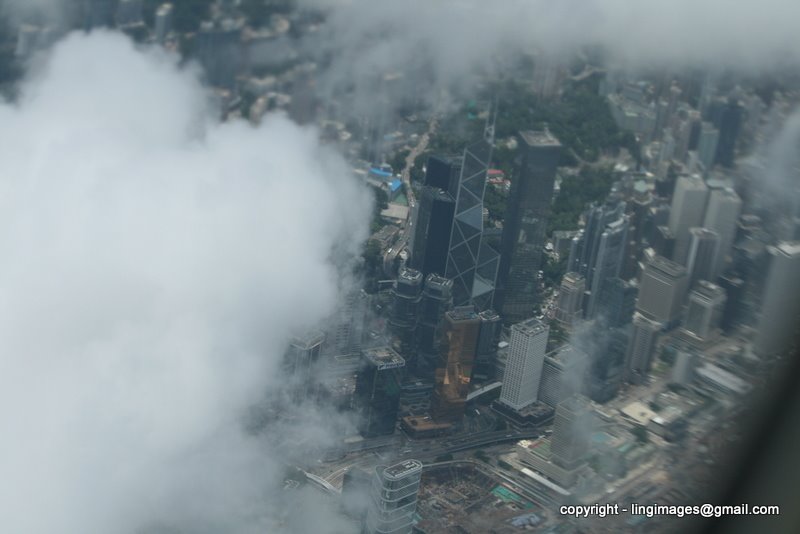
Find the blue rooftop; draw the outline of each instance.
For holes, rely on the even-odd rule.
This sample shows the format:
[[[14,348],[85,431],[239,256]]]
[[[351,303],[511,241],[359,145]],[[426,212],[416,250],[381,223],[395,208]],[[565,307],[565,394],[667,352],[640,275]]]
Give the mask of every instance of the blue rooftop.
[[[394,179],[396,180],[392,180],[390,184],[390,188],[391,192],[395,192],[396,191],[402,187],[402,181],[398,179]]]

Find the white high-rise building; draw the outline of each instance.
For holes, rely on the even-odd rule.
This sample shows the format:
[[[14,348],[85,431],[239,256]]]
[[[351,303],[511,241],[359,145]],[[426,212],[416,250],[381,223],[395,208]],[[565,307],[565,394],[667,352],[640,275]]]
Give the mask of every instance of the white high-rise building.
[[[706,184],[698,174],[690,176],[681,176],[677,182],[670,211],[669,228],[675,239],[673,255],[673,260],[680,264],[685,265],[689,250],[690,238],[690,229],[694,227],[702,227],[704,219],[706,205],[709,193]]]
[[[798,319],[800,315],[800,300],[797,295],[800,290],[800,242],[782,242],[774,247],[767,247],[771,257],[762,302],[762,309],[754,348],[756,353],[760,355],[778,354],[791,351],[793,343],[797,343],[798,329]]]
[[[713,188],[710,194],[705,216],[704,227],[716,232],[719,236],[719,246],[713,269],[713,277],[719,276],[724,270],[731,252],[736,233],[737,223],[742,207],[742,200],[732,188]]]
[[[382,466],[376,467],[371,490],[371,501],[368,508],[364,532],[366,534],[411,534],[413,526],[413,518],[416,511],[417,496],[422,472],[422,463],[417,460],[406,460],[390,467]]]
[[[500,397],[500,401],[517,411],[537,401],[549,330],[549,326],[534,318],[512,326],[510,342]]]

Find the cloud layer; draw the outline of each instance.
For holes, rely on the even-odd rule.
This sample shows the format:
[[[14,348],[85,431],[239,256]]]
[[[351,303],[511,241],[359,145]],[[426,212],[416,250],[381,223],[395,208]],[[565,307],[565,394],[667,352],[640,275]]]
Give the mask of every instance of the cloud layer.
[[[302,129],[279,116],[267,117],[257,129],[243,123],[216,124],[211,120],[206,95],[192,71],[179,71],[173,59],[154,52],[142,53],[120,35],[96,32],[89,36],[72,35],[56,47],[48,61],[24,84],[18,104],[0,104],[0,357],[0,424],[4,437],[0,446],[0,530],[9,533],[133,532],[148,524],[174,525],[188,532],[247,532],[273,524],[281,472],[274,449],[242,434],[241,413],[280,381],[277,364],[289,335],[322,320],[335,307],[338,277],[365,237],[370,208],[367,194],[350,180],[343,160],[319,145],[315,130]]]

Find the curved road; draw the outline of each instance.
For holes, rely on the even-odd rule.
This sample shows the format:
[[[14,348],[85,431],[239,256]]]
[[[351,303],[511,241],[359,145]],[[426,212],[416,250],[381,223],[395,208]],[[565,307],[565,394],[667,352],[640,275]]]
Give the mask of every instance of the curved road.
[[[399,236],[395,243],[384,256],[384,274],[390,277],[394,277],[395,273],[393,271],[394,262],[399,253],[406,248],[410,235],[413,230],[413,221],[417,203],[413,189],[411,186],[410,173],[418,156],[425,151],[430,140],[430,136],[435,130],[439,120],[435,117],[429,122],[428,129],[420,138],[416,146],[412,148],[405,160],[405,166],[401,174],[401,179],[405,187],[409,208],[408,217],[402,228]]]

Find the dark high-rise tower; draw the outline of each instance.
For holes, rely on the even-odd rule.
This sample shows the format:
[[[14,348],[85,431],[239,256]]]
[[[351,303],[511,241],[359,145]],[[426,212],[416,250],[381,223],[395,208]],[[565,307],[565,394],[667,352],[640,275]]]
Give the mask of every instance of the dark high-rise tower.
[[[433,156],[428,159],[426,167],[425,185],[419,197],[419,203],[411,252],[410,266],[418,270],[426,277],[432,273],[444,276],[447,264],[448,253],[450,246],[450,238],[456,206],[456,198],[461,168],[461,158],[449,158]]]
[[[536,305],[538,289],[537,272],[540,268],[545,237],[547,218],[549,214],[557,168],[562,148],[558,140],[547,131],[521,131],[518,136],[520,153],[509,197],[501,245],[500,267],[498,274],[497,306],[506,323],[516,323],[532,316]]]
[[[456,305],[474,304],[481,310],[489,309],[492,305],[499,261],[499,254],[487,245],[483,237],[483,201],[486,182],[486,176],[492,149],[491,143],[483,139],[468,146],[460,158],[431,157],[428,161],[426,172],[426,186],[421,194],[413,240],[411,266],[422,272],[423,276],[434,274],[445,276],[453,282],[452,297]]]
[[[456,204],[450,240],[445,276],[453,281],[453,299],[456,306],[475,304],[480,310],[487,309],[492,305],[499,263],[499,255],[483,241],[483,201],[486,183],[486,176],[491,156],[492,146],[487,140],[483,139],[468,146],[464,151],[456,198]]]
[[[716,153],[715,162],[730,168],[733,164],[736,145],[740,132],[744,114],[744,109],[740,102],[735,98],[731,98],[726,102],[716,102],[712,104],[711,113],[711,118],[715,125],[719,130],[719,135]]]
[[[418,318],[418,311],[421,300],[423,278],[421,273],[415,269],[401,268],[392,291],[392,306],[389,324],[391,331],[400,341],[404,355],[411,348]]]
[[[415,333],[415,344],[417,351],[417,356],[413,368],[414,373],[420,378],[432,380],[439,356],[438,340],[441,323],[445,312],[452,308],[453,301],[452,296],[452,281],[435,274],[430,274],[426,278],[419,309],[419,317]]]
[[[372,437],[380,435],[388,435],[394,432],[400,400],[400,380],[398,374],[398,370],[406,365],[402,357],[389,347],[382,347],[364,350],[362,366],[357,375],[354,399],[360,416],[359,429],[362,435],[366,437]]]

